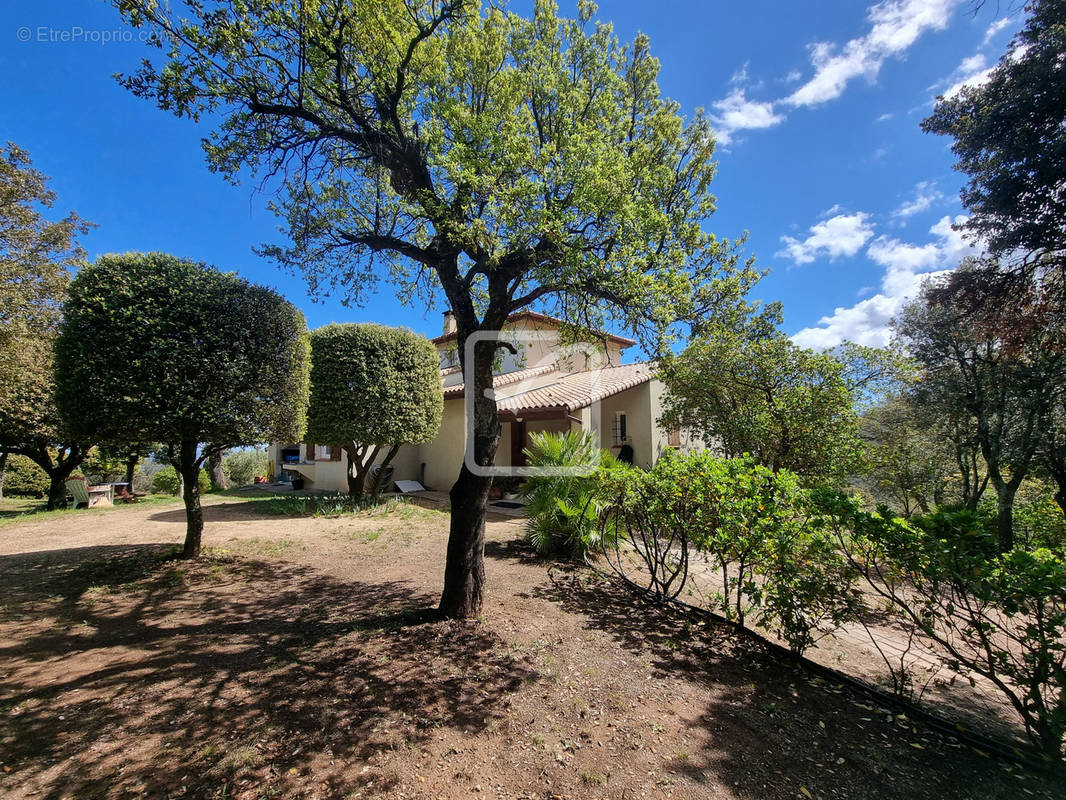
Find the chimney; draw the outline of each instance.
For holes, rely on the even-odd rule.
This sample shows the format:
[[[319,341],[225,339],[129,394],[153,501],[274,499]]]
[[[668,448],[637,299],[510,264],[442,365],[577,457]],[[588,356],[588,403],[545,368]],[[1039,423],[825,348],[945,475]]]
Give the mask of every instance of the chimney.
[[[448,310],[442,313],[444,318],[443,325],[443,334],[446,335],[452,334],[457,332],[457,324],[455,316],[451,310]]]

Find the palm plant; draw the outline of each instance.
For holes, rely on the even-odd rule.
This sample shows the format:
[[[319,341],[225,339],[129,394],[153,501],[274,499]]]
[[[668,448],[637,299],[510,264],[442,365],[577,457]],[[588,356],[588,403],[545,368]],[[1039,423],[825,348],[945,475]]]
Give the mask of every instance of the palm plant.
[[[540,555],[565,557],[583,561],[588,551],[599,546],[601,533],[598,521],[601,508],[598,492],[602,470],[627,469],[608,452],[600,449],[596,438],[590,431],[571,431],[564,433],[535,433],[530,436],[530,446],[524,451],[529,467],[560,468],[550,473],[531,477],[524,486],[527,514],[526,537]]]

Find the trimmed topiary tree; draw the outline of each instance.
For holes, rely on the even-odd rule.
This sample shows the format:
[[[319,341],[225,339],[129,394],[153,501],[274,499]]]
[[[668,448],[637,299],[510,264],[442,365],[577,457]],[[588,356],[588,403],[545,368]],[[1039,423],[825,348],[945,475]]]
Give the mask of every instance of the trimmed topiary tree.
[[[443,396],[437,351],[428,340],[408,330],[372,324],[332,324],[313,331],[310,336],[312,357],[310,401],[308,415],[308,439],[316,442],[342,446],[348,458],[348,493],[355,498],[363,495],[370,468],[384,452],[381,474],[402,445],[428,442],[437,434],[443,413]]]
[[[95,264],[81,269],[71,285],[56,349],[56,404],[71,430],[99,440],[158,441],[174,443],[175,465],[182,477],[188,524],[183,557],[194,557],[199,554],[203,523],[198,476],[203,465],[213,453],[233,447],[301,436],[304,427],[308,389],[309,347],[303,314],[277,293],[206,265],[160,253],[104,255]]]

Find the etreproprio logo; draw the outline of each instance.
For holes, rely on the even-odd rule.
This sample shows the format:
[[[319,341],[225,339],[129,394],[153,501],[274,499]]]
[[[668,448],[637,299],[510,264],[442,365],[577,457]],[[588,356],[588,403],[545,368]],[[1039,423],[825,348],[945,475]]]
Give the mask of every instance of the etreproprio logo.
[[[494,389],[485,389],[500,403],[521,408],[521,398],[534,390],[549,386],[568,374],[581,373],[582,394],[598,398],[602,379],[600,371],[593,367],[604,361],[604,349],[592,343],[561,344],[557,332],[528,330],[482,331],[471,334],[465,342],[463,379],[466,429],[464,463],[473,474],[485,477],[585,476],[599,466],[598,451],[593,452],[589,462],[577,465],[544,467],[477,464],[474,452],[474,400],[472,371],[475,348],[483,341],[499,347],[496,353],[508,353],[503,358],[503,375],[514,374],[521,370],[528,375]],[[600,430],[600,403],[598,399],[589,404],[588,419],[593,430]],[[579,419],[559,411],[560,417],[571,423],[580,423]],[[501,343],[509,343],[517,351],[517,355],[510,354]]]

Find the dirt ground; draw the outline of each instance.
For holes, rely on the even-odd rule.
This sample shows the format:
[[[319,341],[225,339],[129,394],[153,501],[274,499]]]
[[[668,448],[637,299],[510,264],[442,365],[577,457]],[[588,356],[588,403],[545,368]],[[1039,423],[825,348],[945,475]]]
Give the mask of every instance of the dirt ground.
[[[938,736],[844,688],[811,677],[725,629],[639,602],[589,573],[534,561],[521,543],[521,520],[499,518],[489,523],[487,553],[488,589],[483,620],[467,624],[439,621],[432,612],[441,585],[447,513],[412,507],[324,520],[265,516],[255,502],[214,497],[206,508],[205,557],[192,564],[165,559],[185,531],[180,504],[72,512],[0,526],[0,796],[7,798],[573,798],[929,798],[1062,797],[1063,780],[1013,768]]]

